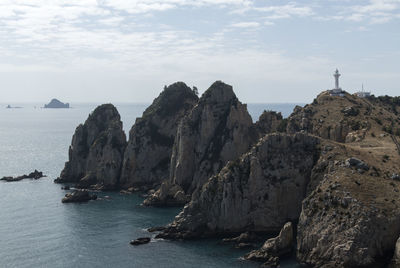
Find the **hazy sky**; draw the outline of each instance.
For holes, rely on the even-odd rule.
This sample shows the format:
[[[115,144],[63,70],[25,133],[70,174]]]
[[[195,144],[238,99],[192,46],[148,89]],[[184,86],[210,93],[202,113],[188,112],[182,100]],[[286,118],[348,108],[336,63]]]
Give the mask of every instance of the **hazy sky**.
[[[190,86],[196,85],[202,93],[214,80],[221,80],[232,85],[239,98],[244,102],[310,102],[320,90],[334,87],[333,72],[337,67],[342,74],[341,87],[351,92],[361,89],[361,83],[375,94],[400,95],[400,0],[312,0],[306,1],[262,0],[256,1],[242,0],[0,0],[0,102],[26,101],[43,102],[55,97],[70,102],[149,102],[158,95],[164,85],[177,81],[184,81]]]

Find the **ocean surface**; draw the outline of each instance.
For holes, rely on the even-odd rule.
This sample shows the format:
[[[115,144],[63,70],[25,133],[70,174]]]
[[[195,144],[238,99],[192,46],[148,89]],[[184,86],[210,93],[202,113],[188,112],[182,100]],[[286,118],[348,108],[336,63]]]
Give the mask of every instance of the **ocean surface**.
[[[204,240],[184,242],[175,242],[153,239],[151,243],[136,247],[130,246],[129,241],[138,237],[151,235],[145,229],[149,227],[164,225],[172,221],[179,212],[180,208],[148,208],[139,206],[143,198],[136,194],[130,195],[121,195],[117,193],[99,193],[99,197],[109,196],[109,198],[82,204],[62,204],[61,200],[67,191],[61,190],[61,185],[53,183],[63,168],[68,158],[68,150],[75,128],[84,121],[97,104],[72,104],[72,109],[40,109],[41,104],[13,103],[12,106],[22,106],[22,109],[5,109],[7,104],[0,104],[0,177],[27,174],[36,169],[44,172],[48,176],[37,181],[27,180],[7,183],[0,180],[0,267],[184,267],[256,267],[260,264],[239,260],[249,250],[238,250],[229,245],[221,245],[218,240]],[[136,118],[140,116],[148,104],[116,104],[124,124],[124,130],[128,133]],[[291,112],[296,104],[248,104],[248,109],[255,122],[264,109],[280,111],[286,118]],[[298,267],[293,260],[285,260],[280,267]]]

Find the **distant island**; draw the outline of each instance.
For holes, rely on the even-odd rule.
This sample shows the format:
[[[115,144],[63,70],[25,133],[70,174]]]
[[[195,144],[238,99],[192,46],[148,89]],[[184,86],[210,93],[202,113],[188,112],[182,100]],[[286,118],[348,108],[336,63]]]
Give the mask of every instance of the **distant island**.
[[[14,107],[10,105],[7,105],[6,107],[7,109],[11,109],[24,108],[22,107],[16,106]]]
[[[52,99],[49,104],[45,104],[44,108],[70,108],[69,103],[64,103],[60,101],[57,99]]]

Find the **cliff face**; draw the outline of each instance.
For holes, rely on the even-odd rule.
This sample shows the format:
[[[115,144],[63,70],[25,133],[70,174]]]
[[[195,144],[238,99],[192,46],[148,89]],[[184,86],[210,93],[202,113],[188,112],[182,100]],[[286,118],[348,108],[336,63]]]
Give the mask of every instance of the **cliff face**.
[[[370,148],[366,151],[356,146],[331,144],[322,146],[327,149],[322,155],[313,173],[309,189],[310,193],[303,203],[298,225],[297,250],[297,257],[300,262],[319,267],[325,265],[329,267],[382,267],[389,262],[394,250],[397,239],[400,233],[400,212],[398,208],[400,202],[399,189],[400,183],[384,174],[392,174],[396,169],[395,162],[399,161],[394,153],[391,157],[396,158],[386,162],[382,161],[382,157]]]
[[[142,117],[137,119],[135,124],[130,131],[129,139],[127,147],[125,151],[121,178],[120,182],[122,187],[126,188],[132,186],[136,186],[151,187],[155,185],[160,184],[162,180],[168,178],[170,161],[172,149],[178,125],[183,116],[189,112],[197,102],[198,98],[194,92],[182,82],[177,82],[164,89],[164,90],[145,111]]]
[[[73,136],[71,145],[69,149],[69,159],[56,182],[73,182],[84,188],[91,186],[101,189],[113,189],[117,186],[121,168],[124,150],[126,146],[126,137],[122,127],[120,116],[116,108],[110,104],[103,104],[95,109],[89,116],[85,123],[78,126]]]
[[[211,177],[203,187],[201,193],[195,196],[160,237],[175,238],[184,238],[225,233],[249,231],[279,231],[288,220],[297,220],[300,214],[302,201],[305,196],[312,169],[319,155],[318,147],[319,139],[315,137],[299,133],[295,135],[279,134],[271,134],[264,137],[247,153],[237,160],[229,162],[218,175]]]
[[[169,180],[165,182],[157,192],[145,201],[145,205],[182,205],[189,201],[191,194],[202,186],[209,177],[219,172],[222,167],[230,160],[235,159],[248,150],[251,144],[255,142],[257,135],[256,131],[253,127],[251,118],[247,111],[247,107],[238,100],[233,92],[232,87],[221,82],[216,82],[203,94],[198,103],[188,115],[183,118],[178,128],[172,153],[170,174]]]

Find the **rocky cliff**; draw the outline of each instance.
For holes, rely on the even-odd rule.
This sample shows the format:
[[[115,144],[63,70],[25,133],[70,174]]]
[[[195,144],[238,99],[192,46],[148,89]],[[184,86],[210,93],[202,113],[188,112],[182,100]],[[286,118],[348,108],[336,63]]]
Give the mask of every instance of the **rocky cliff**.
[[[331,144],[323,146],[327,149],[322,155],[312,177],[310,193],[303,202],[301,215],[298,223],[297,252],[297,257],[300,262],[319,267],[382,267],[387,264],[393,254],[396,242],[400,232],[400,211],[398,207],[400,203],[399,188],[399,182],[390,178],[387,174],[393,174],[397,168],[395,163],[399,160],[394,153],[391,157],[396,158],[385,162],[381,156],[371,148],[364,150],[356,145],[345,145]]]
[[[201,193],[190,202],[160,237],[173,238],[183,238],[249,231],[267,232],[278,231],[289,220],[297,220],[301,210],[301,203],[305,196],[312,169],[319,155],[318,145],[319,139],[315,137],[299,133],[294,135],[280,134],[271,134],[264,137],[247,153],[237,160],[229,162],[218,175],[212,177],[203,187]]]
[[[122,127],[120,116],[116,108],[110,104],[103,104],[95,109],[89,116],[85,123],[78,126],[73,136],[71,145],[69,149],[69,159],[59,177],[55,182],[72,182],[77,183],[81,188],[92,187],[100,189],[113,189],[117,187],[121,169],[124,150],[126,146],[126,137]]]
[[[287,133],[294,133],[300,131],[304,131],[318,136],[322,138],[345,143],[360,142],[370,135],[374,135],[383,130],[389,134],[400,132],[400,123],[397,115],[390,108],[397,110],[391,106],[377,99],[369,99],[359,98],[346,92],[344,97],[336,96],[330,96],[329,91],[324,91],[312,103],[302,107],[297,106],[292,114],[288,119],[287,128]],[[396,101],[387,101],[394,103]]]
[[[198,98],[194,92],[182,82],[178,82],[166,87],[163,91],[144,112],[142,117],[137,119],[135,124],[130,131],[128,144],[125,151],[121,178],[120,183],[123,188],[127,188],[132,186],[139,187],[153,187],[161,183],[162,180],[168,178],[170,161],[172,149],[178,125],[183,116],[189,112],[197,102]]]
[[[253,142],[254,143],[258,136],[253,126],[252,119],[247,111],[247,107],[238,100],[233,91],[231,86],[219,81],[217,81],[203,94],[198,103],[188,115],[183,118],[178,128],[172,153],[170,175],[168,180],[164,182],[158,191],[144,202],[147,205],[182,205],[190,200],[190,195],[204,184],[209,177],[219,172],[224,165],[230,160],[235,159],[248,150]]]

